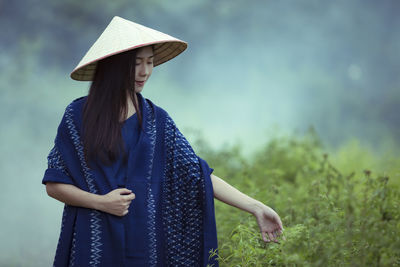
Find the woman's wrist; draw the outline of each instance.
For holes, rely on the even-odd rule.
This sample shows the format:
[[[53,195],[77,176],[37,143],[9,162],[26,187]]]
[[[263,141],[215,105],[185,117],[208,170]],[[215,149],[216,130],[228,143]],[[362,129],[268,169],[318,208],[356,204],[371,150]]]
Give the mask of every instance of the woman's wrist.
[[[262,211],[265,206],[263,203],[257,200],[255,200],[251,207],[250,212],[252,215],[256,216],[261,213],[262,213]]]
[[[102,211],[103,207],[104,199],[104,195],[94,194],[93,195],[93,209],[95,209],[101,211]]]

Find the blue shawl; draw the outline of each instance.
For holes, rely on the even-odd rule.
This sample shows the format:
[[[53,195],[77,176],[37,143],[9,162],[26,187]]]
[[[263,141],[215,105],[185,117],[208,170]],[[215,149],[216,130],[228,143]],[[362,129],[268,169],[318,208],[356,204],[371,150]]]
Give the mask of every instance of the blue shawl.
[[[214,209],[213,190],[208,166],[206,161],[196,155],[189,143],[179,130],[167,112],[139,94],[137,96],[142,105],[143,127],[134,151],[129,156],[126,187],[138,189],[143,196],[139,199],[135,189],[136,198],[130,205],[146,205],[147,216],[143,220],[143,237],[139,245],[141,247],[148,266],[219,266],[215,256],[210,255],[210,251],[217,251],[217,236]],[[123,266],[124,258],[132,246],[138,246],[138,241],[126,236],[131,236],[124,224],[124,216],[120,217],[97,210],[73,206],[65,204],[62,217],[60,234],[53,266]],[[85,162],[81,137],[82,111],[86,96],[75,99],[68,105],[59,126],[53,147],[48,156],[48,168],[45,172],[42,182],[44,184],[49,181],[71,184],[91,193],[103,195],[117,188],[117,182],[108,180],[94,168],[89,168]]]

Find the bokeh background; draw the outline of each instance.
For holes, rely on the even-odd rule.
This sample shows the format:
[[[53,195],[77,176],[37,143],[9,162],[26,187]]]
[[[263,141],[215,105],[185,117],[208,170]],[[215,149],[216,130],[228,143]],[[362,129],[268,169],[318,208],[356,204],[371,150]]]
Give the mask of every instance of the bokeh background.
[[[213,168],[220,164],[210,151],[235,151],[244,160],[256,157],[271,141],[287,137],[300,138],[311,133],[318,138],[322,153],[331,153],[337,164],[354,163],[345,167],[349,171],[362,172],[363,168],[375,168],[378,172],[388,174],[395,185],[399,180],[398,160],[400,149],[400,2],[395,0],[375,1],[371,0],[333,1],[299,0],[295,1],[241,0],[167,0],[65,1],[36,0],[8,1],[0,0],[0,118],[1,122],[0,199],[1,226],[0,237],[0,266],[47,266],[52,263],[61,222],[62,203],[48,197],[41,180],[47,165],[46,157],[52,147],[57,128],[65,108],[73,99],[87,94],[89,83],[73,81],[68,75],[115,15],[125,18],[164,32],[188,42],[188,48],[182,55],[163,65],[156,67],[142,94],[169,112],[180,129],[209,162]],[[356,163],[369,154],[368,166]],[[224,153],[224,161],[229,161],[234,154]],[[251,195],[250,188],[240,187],[242,191]],[[233,179],[219,175],[228,181],[236,185]],[[222,230],[223,220],[219,217],[218,224]],[[217,175],[226,173],[215,169]]]

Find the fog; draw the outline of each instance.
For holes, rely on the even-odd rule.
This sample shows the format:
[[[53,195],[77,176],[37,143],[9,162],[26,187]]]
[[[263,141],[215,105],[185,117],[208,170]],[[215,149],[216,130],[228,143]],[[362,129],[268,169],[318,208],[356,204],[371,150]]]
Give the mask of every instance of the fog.
[[[47,163],[46,157],[52,147],[57,128],[65,108],[74,99],[87,94],[89,82],[76,82],[68,77],[72,70],[115,15],[128,19],[164,32],[188,42],[188,49],[175,59],[156,67],[142,94],[167,111],[190,142],[200,135],[214,150],[239,144],[245,156],[261,148],[272,136],[290,134],[301,135],[312,127],[328,149],[334,149],[353,139],[380,152],[388,149],[397,150],[400,139],[400,114],[398,108],[400,101],[400,15],[400,1],[315,1],[311,0],[287,1],[183,1],[105,1],[87,2],[72,0],[59,2],[27,0],[23,1],[0,1],[0,68],[1,150],[0,211],[3,215],[0,234],[0,266],[46,266],[52,263],[61,222],[62,203],[48,197],[41,182]]]

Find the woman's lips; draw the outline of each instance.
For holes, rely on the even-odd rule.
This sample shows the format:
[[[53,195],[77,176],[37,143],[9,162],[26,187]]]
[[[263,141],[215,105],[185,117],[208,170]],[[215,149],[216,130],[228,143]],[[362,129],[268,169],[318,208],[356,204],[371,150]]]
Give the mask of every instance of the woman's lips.
[[[136,81],[136,84],[141,87],[144,86],[145,81]]]

